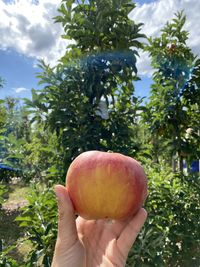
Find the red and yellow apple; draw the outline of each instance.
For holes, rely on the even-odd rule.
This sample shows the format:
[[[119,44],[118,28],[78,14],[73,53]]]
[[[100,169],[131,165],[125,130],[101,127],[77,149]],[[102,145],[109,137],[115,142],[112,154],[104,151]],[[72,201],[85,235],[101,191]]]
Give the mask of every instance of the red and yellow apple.
[[[114,153],[95,151],[88,151],[79,155],[71,164],[68,170],[66,180],[66,186],[73,204],[76,212],[82,217],[88,219],[102,219],[106,218],[113,219],[125,219],[136,213],[143,204],[147,196],[147,179],[143,169],[139,163],[139,162],[132,158],[118,153]]]

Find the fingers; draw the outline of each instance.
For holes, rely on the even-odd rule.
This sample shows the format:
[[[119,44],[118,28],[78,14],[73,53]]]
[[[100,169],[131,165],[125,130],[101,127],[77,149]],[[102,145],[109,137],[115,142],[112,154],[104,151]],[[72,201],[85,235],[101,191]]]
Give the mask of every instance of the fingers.
[[[140,231],[147,217],[147,213],[145,209],[141,208],[138,212],[128,223],[124,228],[121,233],[118,239],[117,240],[117,245],[120,250],[125,257],[127,257],[128,254]]]
[[[57,243],[64,244],[62,245],[66,247],[71,245],[70,243],[77,239],[77,232],[76,228],[75,219],[74,209],[71,201],[68,194],[67,190],[64,186],[60,185],[56,185],[55,188],[55,192],[57,197],[58,207],[58,232]]]

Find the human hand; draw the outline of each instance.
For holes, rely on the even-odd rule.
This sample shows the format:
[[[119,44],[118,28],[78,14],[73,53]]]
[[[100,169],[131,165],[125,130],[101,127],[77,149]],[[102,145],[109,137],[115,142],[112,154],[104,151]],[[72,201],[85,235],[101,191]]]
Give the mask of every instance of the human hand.
[[[137,236],[147,217],[147,213],[142,207],[137,214],[126,220],[121,220],[115,221],[104,219],[106,220],[86,220],[80,217],[75,217],[74,209],[68,194],[67,190],[64,186],[58,185],[55,188],[58,201],[58,213],[59,217],[58,222],[58,234],[53,258],[52,267],[121,267],[125,266],[126,260],[129,252]]]

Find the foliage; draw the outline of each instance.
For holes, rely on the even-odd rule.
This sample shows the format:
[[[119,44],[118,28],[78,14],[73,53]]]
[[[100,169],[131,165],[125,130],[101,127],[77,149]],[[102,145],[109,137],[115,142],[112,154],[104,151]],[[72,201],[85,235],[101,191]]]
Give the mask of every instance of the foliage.
[[[46,129],[45,133],[42,128],[38,124],[37,127],[31,130],[29,136],[29,141],[22,137],[17,139],[16,135],[12,133],[7,136],[6,141],[8,145],[8,153],[7,162],[11,162],[13,166],[20,168],[19,172],[24,181],[28,181],[34,178],[43,182],[44,178],[48,183],[48,178],[51,179],[57,175],[58,180],[61,175],[61,170],[60,163],[63,160],[57,150],[56,144],[57,140],[56,136]],[[12,160],[15,159],[15,161]]]
[[[21,174],[21,172],[17,170],[13,169],[1,169],[0,167],[0,182],[4,182],[9,183],[13,177],[19,177]]]
[[[46,130],[44,134],[44,128],[42,128],[39,123],[36,125],[31,125],[31,120],[29,117],[30,113],[23,107],[17,106],[17,100],[13,98],[6,98],[4,102],[2,115],[4,128],[2,126],[1,146],[1,150],[0,150],[3,163],[14,168],[13,171],[9,170],[0,170],[0,179],[8,181],[13,177],[20,176],[26,181],[36,177],[42,180],[44,176],[51,177],[56,175],[60,177],[59,170],[60,172],[60,167],[56,163],[63,161],[58,156],[56,145],[57,139],[52,133]],[[50,160],[44,161],[45,158]]]
[[[5,124],[6,125],[7,118],[7,114],[6,109],[4,105],[5,101],[0,99],[0,162],[4,155],[2,151],[4,142]]]
[[[65,57],[61,60],[67,61],[71,58],[74,59],[77,55],[78,57],[92,51],[92,53],[110,51],[124,51],[132,47],[141,48],[143,44],[137,39],[145,36],[140,33],[141,23],[137,24],[128,17],[129,13],[135,8],[135,4],[129,0],[120,1],[120,0],[109,1],[107,0],[96,1],[91,0],[87,1],[62,0],[62,3],[59,9],[60,15],[55,18],[56,22],[62,23],[64,30],[63,38],[76,42],[68,46],[71,48],[69,52],[67,50]]]
[[[144,114],[145,119],[148,123],[154,139],[152,143],[155,145],[159,139],[159,145],[167,141],[167,145],[171,150],[170,158],[178,155],[180,163],[180,170],[182,170],[182,159],[184,156],[188,160],[199,156],[199,150],[196,149],[200,141],[198,136],[196,120],[197,122],[199,119],[199,89],[199,59],[196,58],[186,43],[189,33],[183,29],[186,21],[186,18],[182,12],[178,12],[173,20],[167,23],[163,29],[161,37],[149,38],[149,44],[146,48],[150,55],[152,60],[152,65],[155,69],[153,76],[153,81],[149,105],[148,103],[149,113]],[[186,132],[188,128],[192,129],[193,138],[189,139],[186,138]]]
[[[0,267],[17,267],[19,266],[15,260],[11,257],[8,255],[10,251],[14,249],[15,247],[15,245],[14,245],[7,247],[4,246],[4,240],[2,239],[0,239]],[[8,190],[8,189],[5,185],[1,184],[0,185],[0,210],[2,205],[5,201],[5,194],[7,194]]]
[[[0,162],[2,162],[4,166],[9,167],[6,169],[0,169],[0,180],[9,181],[13,177],[18,177],[23,175],[24,165],[22,164],[24,159],[26,155],[26,151],[23,149],[23,145],[29,141],[29,135],[30,131],[29,124],[29,120],[25,111],[23,107],[18,106],[18,100],[12,97],[8,97],[2,101],[2,106],[0,106],[0,123],[2,127],[0,131],[1,131],[0,140]]]
[[[31,241],[32,249],[29,254],[26,263],[26,267],[39,266],[50,267],[52,258],[53,249],[55,244],[57,224],[57,217],[56,215],[57,211],[57,207],[53,191],[48,188],[42,188],[41,183],[39,184],[32,184],[32,189],[27,197],[28,205],[22,208],[22,215],[17,217],[16,220],[20,223],[20,227],[25,227],[26,231],[25,239]]]
[[[184,267],[193,266],[199,266],[200,258],[199,259],[200,237],[199,230],[200,222],[200,177],[193,175],[188,176],[173,174],[170,170],[156,164],[153,168],[147,165],[147,172],[149,183],[149,196],[147,201],[146,208],[149,214],[148,219],[137,241],[129,255],[127,266],[150,266],[155,267],[170,266],[180,266]]]
[[[83,2],[77,5],[69,1],[63,1],[59,10],[61,15],[56,18],[56,22],[62,22],[67,37],[76,41],[76,44],[69,45],[66,53],[58,65],[53,68],[41,61],[40,65],[42,72],[37,75],[41,84],[44,84],[44,88],[38,91],[32,90],[32,100],[25,99],[25,102],[34,122],[43,127],[44,131],[55,133],[57,137],[56,147],[57,153],[64,164],[59,170],[63,176],[63,180],[67,168],[75,156],[84,151],[94,149],[99,150],[111,150],[124,153],[130,155],[135,155],[139,145],[135,137],[135,126],[137,118],[137,113],[140,108],[141,101],[134,96],[134,88],[133,81],[138,79],[137,75],[136,62],[137,51],[133,49],[142,47],[142,43],[137,39],[145,36],[140,33],[141,24],[136,24],[128,18],[128,12],[136,6],[129,1],[118,2],[98,1]],[[110,25],[115,25],[115,30],[110,34]],[[105,18],[109,21],[109,25],[105,22]],[[82,56],[77,58],[76,53]]]
[[[56,134],[52,134],[52,132],[46,129],[44,134],[43,128],[39,125],[37,125],[30,135],[31,142],[24,144],[24,149],[27,153],[27,155],[24,159],[24,166],[26,166],[26,173],[31,177],[35,177],[42,182],[46,180],[47,185],[50,180],[60,180],[63,174],[62,165],[63,157],[62,149],[58,150],[58,142]]]
[[[18,263],[12,258],[13,257],[8,256],[8,254],[13,248],[14,250],[14,245],[12,246],[7,247],[9,248],[4,248],[3,241],[4,240],[0,240],[0,267],[19,267]]]
[[[4,196],[7,192],[8,190],[5,185],[0,184],[0,209],[1,207],[1,206],[5,200],[4,197]]]

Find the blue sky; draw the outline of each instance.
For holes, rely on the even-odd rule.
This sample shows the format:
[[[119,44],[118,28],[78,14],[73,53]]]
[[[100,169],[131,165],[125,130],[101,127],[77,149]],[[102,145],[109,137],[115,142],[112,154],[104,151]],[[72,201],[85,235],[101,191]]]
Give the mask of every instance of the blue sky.
[[[38,60],[42,58],[53,66],[59,58],[64,53],[66,45],[66,41],[61,39],[62,29],[61,25],[55,24],[52,19],[57,13],[57,9],[60,3],[58,0],[46,0],[38,1],[37,5],[33,4],[33,0],[15,0],[11,1],[5,0],[0,0],[0,75],[5,81],[4,89],[0,89],[0,99],[10,95],[16,97],[30,97],[31,88],[40,88],[37,84],[36,74],[39,70],[36,66]],[[190,33],[189,45],[196,54],[200,55],[200,26],[199,28],[200,1],[192,0],[168,0],[167,5],[165,0],[136,0],[137,7],[130,15],[136,22],[144,22],[143,32],[148,35],[157,36],[167,20],[171,19],[178,10],[185,9],[188,21],[186,26]],[[139,74],[143,80],[135,83],[136,93],[137,96],[148,96],[151,80],[151,69],[149,59],[147,54],[141,54],[138,64]]]
[[[0,75],[5,81],[5,83],[3,89],[0,89],[0,97],[4,98],[4,97],[8,96],[21,97],[30,97],[31,93],[31,88],[37,88],[37,85],[36,72],[40,70],[34,67],[34,60],[13,50],[8,50],[4,51],[0,50]]]
[[[31,89],[33,88],[37,89],[42,87],[38,85],[38,80],[36,77],[36,73],[41,71],[36,65],[37,62],[33,59],[20,54],[12,50],[2,51],[0,49],[0,75],[5,81],[3,89],[0,89],[0,98],[5,98],[6,96],[21,97],[26,97],[31,98]],[[143,75],[141,77],[141,81],[135,82],[136,95],[142,97],[148,95],[151,81],[151,78]]]

